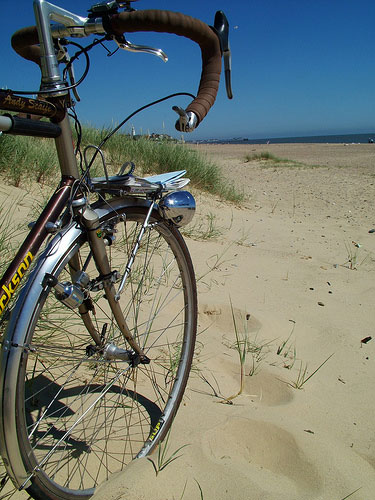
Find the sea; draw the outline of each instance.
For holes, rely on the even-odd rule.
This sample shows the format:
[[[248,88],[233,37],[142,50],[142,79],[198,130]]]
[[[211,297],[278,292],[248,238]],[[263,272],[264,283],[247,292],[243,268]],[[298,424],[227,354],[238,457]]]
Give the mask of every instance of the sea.
[[[375,132],[360,134],[330,135],[313,136],[293,137],[270,138],[258,139],[241,138],[223,139],[213,139],[194,141],[194,142],[210,144],[212,143],[225,144],[258,144],[281,143],[323,143],[350,144],[375,143]]]

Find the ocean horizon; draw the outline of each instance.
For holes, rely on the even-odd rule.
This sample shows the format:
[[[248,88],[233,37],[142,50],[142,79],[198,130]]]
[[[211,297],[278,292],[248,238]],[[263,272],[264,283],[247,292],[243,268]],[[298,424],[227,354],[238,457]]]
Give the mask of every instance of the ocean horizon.
[[[212,139],[193,141],[190,142],[212,144],[210,143],[227,144],[258,144],[281,143],[336,143],[357,144],[368,143],[372,141],[375,143],[375,132],[368,132],[370,133],[354,134],[332,135],[304,136],[296,137],[266,138],[260,139],[238,138],[226,139]]]

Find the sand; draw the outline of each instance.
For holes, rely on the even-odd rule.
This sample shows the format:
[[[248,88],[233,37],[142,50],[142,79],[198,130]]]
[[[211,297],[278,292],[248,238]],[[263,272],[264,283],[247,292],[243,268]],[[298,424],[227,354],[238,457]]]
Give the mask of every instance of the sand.
[[[226,203],[216,197],[197,193],[197,214],[191,225],[187,241],[195,264],[199,293],[199,332],[196,357],[184,399],[173,425],[168,445],[170,456],[179,449],[176,459],[156,475],[148,458],[135,461],[122,472],[98,488],[94,500],[171,500],[175,499],[246,500],[367,500],[374,498],[375,484],[374,392],[375,366],[374,302],[375,298],[375,232],[374,194],[375,188],[375,145],[288,144],[263,146],[243,144],[237,145],[199,145],[193,146],[218,163],[228,181],[244,192],[245,200],[241,206]],[[263,161],[246,161],[245,156],[265,151],[300,163],[272,165]],[[244,360],[244,381],[242,394],[228,400],[239,391],[241,366],[235,344],[236,330],[243,346],[246,339],[248,350]],[[211,222],[211,235],[206,234]],[[150,458],[157,462],[156,453]]]
[[[375,360],[375,337],[366,344],[360,340],[374,335],[375,263],[375,235],[369,232],[375,225],[373,203],[375,191],[375,145],[296,144],[244,145],[197,145],[197,149],[219,163],[225,176],[248,197],[240,208],[208,196],[197,196],[198,206],[195,224],[208,223],[207,215],[220,235],[211,239],[187,239],[199,281],[199,323],[198,350],[186,395],[173,426],[169,443],[170,454],[183,445],[178,458],[156,476],[151,463],[146,458],[135,462],[124,472],[97,491],[96,500],[139,499],[271,500],[342,499],[349,495],[354,500],[371,500],[375,490],[374,390]],[[237,331],[252,344],[244,364],[246,374],[243,393],[226,405],[222,401],[239,391],[240,367],[238,352],[232,348],[235,341],[231,304],[236,314]],[[245,162],[244,157],[266,150],[279,157],[302,162],[307,166],[270,167],[264,162]],[[306,379],[326,360],[325,364],[305,383]]]

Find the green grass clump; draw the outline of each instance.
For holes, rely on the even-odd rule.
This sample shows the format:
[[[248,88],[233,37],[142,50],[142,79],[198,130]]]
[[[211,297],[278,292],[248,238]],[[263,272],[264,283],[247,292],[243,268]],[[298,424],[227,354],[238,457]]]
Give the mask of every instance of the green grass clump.
[[[264,166],[272,167],[281,165],[299,167],[306,165],[301,162],[293,160],[278,157],[271,153],[267,151],[262,152],[253,154],[248,154],[244,157],[246,162],[257,161],[261,161]]]
[[[129,136],[118,133],[109,139],[104,148],[109,162],[113,168],[118,167],[126,161],[133,161],[136,165],[137,169],[141,169],[143,174],[154,173],[158,174],[178,170],[186,170],[193,186],[219,196],[224,199],[238,203],[243,200],[243,194],[236,191],[233,186],[223,179],[219,167],[195,151],[180,143],[168,140],[151,140],[146,137],[142,137],[135,140]],[[86,143],[85,134],[83,143]]]
[[[174,461],[181,457],[178,453],[184,448],[188,446],[188,444],[182,445],[178,449],[171,453],[169,450],[169,442],[170,434],[171,430],[169,430],[166,438],[164,442],[160,443],[158,446],[158,450],[156,459],[150,458],[146,458],[151,462],[155,472],[156,476],[169,465]]]
[[[136,174],[161,173],[177,170],[186,170],[193,186],[219,196],[223,199],[237,203],[243,201],[243,194],[236,191],[222,176],[219,168],[213,163],[195,151],[180,143],[169,140],[153,140],[146,137],[141,137],[136,140],[125,134],[117,133],[104,143],[103,150],[110,173],[117,173],[121,165],[128,161],[133,161],[136,166]],[[37,181],[41,183],[54,184],[59,177],[58,162],[53,140],[49,139],[4,135],[0,135],[0,172],[11,184],[18,186],[23,182]],[[110,131],[106,129],[96,129],[92,127],[83,127],[82,146],[93,145],[99,145]],[[99,159],[95,162],[93,176],[104,175],[103,169]],[[93,150],[88,153],[88,159],[94,154]]]
[[[261,160],[271,160],[276,162],[280,162],[278,161],[282,160],[271,153],[266,151],[263,152],[254,154],[250,155],[251,154],[246,155],[246,161]]]
[[[16,246],[15,238],[19,233],[19,228],[12,222],[13,210],[9,210],[5,203],[0,205],[0,251],[1,255],[0,264],[0,277],[4,273],[8,265],[12,259]]]
[[[7,135],[0,136],[0,173],[4,174],[10,183],[18,187],[22,180],[32,180],[43,184],[56,174],[58,167],[57,155],[55,151],[53,142],[49,139]]]

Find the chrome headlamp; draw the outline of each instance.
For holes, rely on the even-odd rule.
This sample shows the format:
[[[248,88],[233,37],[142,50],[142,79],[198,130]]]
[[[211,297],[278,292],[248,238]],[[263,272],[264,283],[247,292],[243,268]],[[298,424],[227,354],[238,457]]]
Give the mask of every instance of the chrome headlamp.
[[[163,218],[170,220],[177,226],[179,227],[187,225],[192,219],[194,215],[196,206],[194,198],[190,192],[186,191],[175,191],[162,198],[159,204],[159,210]]]

